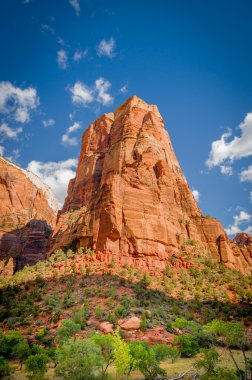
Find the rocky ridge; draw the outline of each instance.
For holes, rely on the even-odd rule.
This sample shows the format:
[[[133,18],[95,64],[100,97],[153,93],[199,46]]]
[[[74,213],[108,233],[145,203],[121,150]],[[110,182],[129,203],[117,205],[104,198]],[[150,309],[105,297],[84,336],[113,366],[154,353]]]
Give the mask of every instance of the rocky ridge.
[[[240,247],[229,240],[222,226],[217,220],[203,215],[194,197],[182,172],[160,114],[156,106],[149,105],[134,95],[113,113],[105,114],[93,122],[83,134],[81,149],[76,176],[69,184],[67,197],[57,223],[50,245],[48,256],[58,248],[66,246],[89,247],[93,249],[97,260],[106,263],[115,262],[121,265],[130,265],[149,270],[162,270],[172,263],[172,258],[177,258],[177,266],[185,266],[181,253],[181,246],[197,245],[197,251],[206,256],[210,254],[216,261],[246,273],[251,269],[252,247]]]
[[[2,157],[0,157],[0,255],[0,260],[12,258],[8,264],[0,268],[0,272],[9,274],[27,264],[33,264],[44,258],[44,254],[47,244],[48,239],[56,222],[57,202],[49,187],[43,184],[39,178],[32,173],[20,168]]]

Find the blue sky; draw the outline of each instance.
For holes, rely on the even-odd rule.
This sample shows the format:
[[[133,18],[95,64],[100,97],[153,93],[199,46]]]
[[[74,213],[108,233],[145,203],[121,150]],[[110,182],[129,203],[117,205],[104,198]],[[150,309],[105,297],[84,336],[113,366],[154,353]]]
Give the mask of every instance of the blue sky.
[[[137,0],[124,2],[111,0],[2,0],[0,7],[1,49],[0,72],[0,153],[22,166],[31,169],[50,185],[61,202],[69,179],[73,176],[80,148],[82,133],[97,116],[114,109],[132,95],[137,95],[149,103],[156,104],[162,115],[181,166],[203,212],[219,219],[231,236],[240,230],[251,232],[252,206],[252,54],[251,50],[252,32],[251,14],[252,2],[244,0],[237,1]]]

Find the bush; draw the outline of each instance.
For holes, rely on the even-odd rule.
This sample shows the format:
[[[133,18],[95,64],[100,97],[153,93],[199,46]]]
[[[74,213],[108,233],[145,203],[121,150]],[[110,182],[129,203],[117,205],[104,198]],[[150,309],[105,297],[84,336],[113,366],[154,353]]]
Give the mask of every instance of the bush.
[[[11,372],[11,368],[7,360],[2,356],[0,356],[0,379],[6,379],[10,377]]]
[[[79,338],[75,340],[71,339],[67,342],[57,351],[57,355],[58,365],[56,368],[56,375],[61,377],[66,380],[92,380],[96,378],[95,374],[97,370],[101,368],[103,364],[103,359],[100,346],[99,348],[91,339],[85,341]]]
[[[20,364],[20,369],[22,369],[23,362],[29,357],[31,351],[27,341],[24,339],[15,345],[12,351],[12,353],[13,357],[19,360]]]
[[[49,361],[49,357],[46,354],[43,353],[29,356],[25,363],[26,370],[28,373],[28,378],[31,380],[43,380],[46,372],[47,370],[46,365]]]
[[[174,356],[174,350],[167,345],[160,344],[149,346],[145,342],[141,341],[137,341],[135,342],[130,342],[129,345],[130,349],[130,353],[133,358],[135,363],[135,367],[139,369],[143,373],[145,380],[154,380],[160,375],[165,377],[166,371],[160,367],[159,364],[161,361],[169,357]]]
[[[72,320],[64,319],[66,320],[62,320],[62,327],[59,327],[57,330],[57,340],[59,344],[63,344],[64,343],[71,337],[76,334],[76,333],[81,331],[81,327],[80,324],[77,324],[72,321]]]
[[[199,345],[197,340],[196,337],[190,334],[188,335],[181,335],[175,338],[175,342],[174,340],[175,345],[177,345],[182,357],[191,357],[196,355],[199,351]]]

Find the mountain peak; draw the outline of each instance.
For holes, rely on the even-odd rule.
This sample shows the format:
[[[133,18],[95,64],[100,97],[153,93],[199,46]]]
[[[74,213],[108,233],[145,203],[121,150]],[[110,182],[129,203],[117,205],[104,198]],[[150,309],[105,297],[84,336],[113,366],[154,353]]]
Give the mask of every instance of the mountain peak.
[[[108,264],[112,259],[120,265],[126,264],[152,271],[163,271],[170,262],[171,257],[175,257],[177,265],[187,268],[191,265],[189,261],[183,259],[180,253],[183,247],[193,245],[197,243],[198,250],[207,257],[209,251],[216,262],[223,262],[230,266],[247,273],[249,265],[245,253],[235,244],[230,242],[220,223],[212,218],[205,218],[199,208],[184,176],[172,147],[172,143],[156,106],[151,105],[134,95],[112,113],[104,115],[92,123],[83,134],[81,151],[75,179],[71,180],[65,202],[55,230],[48,255],[59,248],[73,243],[78,247],[89,247],[95,251],[96,259]]]

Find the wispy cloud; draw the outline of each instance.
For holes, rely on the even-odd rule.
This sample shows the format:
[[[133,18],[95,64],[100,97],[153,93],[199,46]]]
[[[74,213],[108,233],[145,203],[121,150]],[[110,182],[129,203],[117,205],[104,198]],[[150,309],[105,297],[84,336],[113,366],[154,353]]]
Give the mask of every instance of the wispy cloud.
[[[75,11],[77,16],[79,15],[80,11],[80,7],[79,0],[69,0],[70,5],[74,8]]]
[[[84,49],[86,50],[76,50],[74,54],[73,59],[74,61],[78,62],[85,58],[86,57],[88,53],[88,49]]]
[[[14,163],[16,163],[18,159],[20,156],[20,151],[17,147],[17,149],[14,149],[11,154],[11,155],[7,157],[8,160]]]
[[[60,49],[61,50],[57,51],[57,62],[60,68],[60,69],[65,70],[67,69],[68,65],[68,56],[66,50]]]
[[[111,88],[111,83],[107,80],[101,77],[96,80],[94,85],[91,87],[89,87],[85,84],[79,81],[75,83],[73,87],[69,88],[72,95],[72,102],[77,105],[87,106],[94,102],[99,103],[103,105],[109,105],[113,103],[114,99],[109,92],[110,86]]]
[[[235,215],[233,218],[233,224],[228,226],[227,230],[226,228],[225,230],[228,235],[234,235],[242,231],[240,227],[241,227],[241,225],[247,224],[251,221],[252,215],[243,210],[241,211],[240,211],[239,215]],[[244,227],[243,232],[247,232],[251,230],[251,226],[246,226],[248,227]]]
[[[243,182],[252,182],[252,165],[250,165],[247,169],[243,170],[240,174],[240,181]],[[252,140],[251,143],[252,145]]]
[[[4,154],[5,148],[2,146],[0,146],[0,156],[3,156]]]
[[[61,207],[63,203],[67,192],[69,180],[75,176],[75,170],[77,166],[77,158],[72,158],[64,161],[54,162],[48,161],[50,162],[43,162],[32,160],[28,165],[27,169],[31,171],[35,174],[42,179],[42,181],[48,185],[52,190],[58,201]]]
[[[41,24],[41,30],[42,32],[50,34],[54,36],[56,33],[55,34],[55,29],[49,25],[45,23],[43,24]]]
[[[220,139],[212,142],[211,149],[208,160],[206,161],[206,165],[210,168],[224,164],[228,163],[229,168],[231,163],[235,160],[251,156],[252,154],[252,111],[246,115],[246,116],[243,122],[238,126],[241,132],[240,136],[235,136],[232,140],[228,141],[232,135],[232,131],[230,130],[222,135]]]
[[[24,130],[21,127],[14,129],[8,126],[8,124],[4,123],[0,125],[0,136],[2,136],[2,139],[7,139],[5,138],[13,139],[17,138],[18,134],[19,134]]]
[[[126,84],[122,86],[119,90],[120,93],[124,95],[128,93],[128,84]]]
[[[19,87],[15,86],[9,82],[2,81],[0,84],[0,113],[4,115],[13,115],[15,121],[22,123],[28,122],[30,119],[30,114],[31,110],[36,109],[39,104],[39,99],[35,88],[30,87],[23,89]]]
[[[106,56],[109,58],[113,58],[115,55],[114,51],[115,49],[115,40],[112,36],[109,40],[103,39],[99,44],[97,50],[97,54],[100,58],[102,56]]]
[[[48,120],[43,120],[42,123],[44,127],[49,127],[55,125],[55,120],[53,119],[46,119]]]
[[[78,144],[77,138],[75,137],[70,136],[75,132],[81,128],[81,123],[79,122],[74,122],[74,124],[68,128],[66,132],[62,137],[62,141],[63,145],[68,146],[77,146]]]

